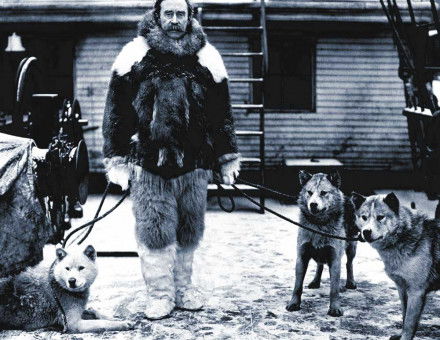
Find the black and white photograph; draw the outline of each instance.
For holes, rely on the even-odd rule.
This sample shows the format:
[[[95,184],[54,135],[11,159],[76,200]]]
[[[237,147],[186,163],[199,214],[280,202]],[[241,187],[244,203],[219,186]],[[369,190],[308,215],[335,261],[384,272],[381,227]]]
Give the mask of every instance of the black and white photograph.
[[[11,340],[144,340],[263,340],[282,339],[305,340],[440,340],[440,181],[440,0],[1,0],[0,5],[0,339]]]

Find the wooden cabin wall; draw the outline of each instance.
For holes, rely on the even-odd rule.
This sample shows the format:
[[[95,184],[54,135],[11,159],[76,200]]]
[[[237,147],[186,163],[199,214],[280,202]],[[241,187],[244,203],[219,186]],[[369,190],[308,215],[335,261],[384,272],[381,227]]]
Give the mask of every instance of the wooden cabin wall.
[[[285,158],[306,158],[315,157],[336,158],[342,161],[348,169],[365,170],[409,170],[411,166],[409,145],[405,120],[401,113],[404,103],[402,83],[397,75],[398,59],[390,34],[364,38],[336,37],[318,38],[316,50],[316,113],[301,113],[271,112],[266,114],[266,160],[269,167],[280,166]],[[111,66],[118,52],[135,34],[135,30],[122,30],[89,36],[80,42],[76,50],[76,64],[75,85],[76,96],[80,101],[82,108],[91,125],[101,126],[103,112]],[[231,51],[248,50],[247,38],[216,34],[209,37],[211,41],[220,51]],[[86,137],[92,160],[92,170],[97,171],[102,170],[101,159],[102,142],[101,129],[91,132],[87,132]],[[230,77],[249,76],[250,64],[242,59],[228,57],[225,61]],[[243,113],[235,114],[237,129],[258,129],[258,115],[254,113],[248,114]],[[258,156],[258,140],[254,137],[239,138],[239,150],[246,156]],[[249,102],[247,85],[231,84],[232,102]]]
[[[271,164],[279,163],[283,157],[290,158],[328,157],[340,159],[348,169],[373,170],[402,170],[411,168],[410,154],[406,122],[401,113],[404,104],[403,85],[397,74],[398,58],[390,36],[362,38],[318,38],[316,53],[316,113],[297,114],[273,113],[267,115],[267,138],[266,142],[267,162]]]
[[[135,30],[119,30],[117,31],[109,31],[105,33],[94,34],[90,34],[79,42],[76,49],[76,66],[74,72],[75,96],[80,102],[83,114],[89,121],[89,126],[93,126],[100,127],[96,130],[85,133],[85,138],[88,148],[92,171],[102,170],[102,149],[103,143],[101,126],[103,116],[108,85],[111,73],[111,67],[118,53],[124,45],[132,39],[135,34]]]

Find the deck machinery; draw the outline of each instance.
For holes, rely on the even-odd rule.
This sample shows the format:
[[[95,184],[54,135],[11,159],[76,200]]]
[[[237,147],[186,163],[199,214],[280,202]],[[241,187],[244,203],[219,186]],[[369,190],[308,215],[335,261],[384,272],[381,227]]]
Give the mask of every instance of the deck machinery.
[[[35,264],[35,260],[41,258],[43,245],[47,242],[57,244],[63,239],[65,231],[71,227],[71,218],[82,217],[82,210],[81,205],[85,203],[88,195],[88,182],[89,166],[87,149],[83,136],[83,127],[87,125],[87,120],[82,119],[79,101],[61,98],[56,94],[42,93],[40,74],[38,60],[34,57],[23,58],[19,65],[16,73],[13,110],[2,117],[0,124],[0,133],[4,133],[5,144],[9,139],[8,135],[23,137],[35,146],[31,150],[40,149],[40,157],[32,160],[35,187],[30,189],[34,191],[33,197],[38,197],[46,217],[47,223],[28,229],[20,228],[20,232],[11,229],[15,226],[0,224],[0,243],[4,247],[0,258],[0,277],[19,271],[30,265]],[[5,194],[0,200],[3,209],[9,205],[11,211],[3,211],[4,214],[13,216],[17,208],[16,200],[11,203],[5,203],[13,193]],[[30,243],[23,248],[19,244],[13,245],[18,236]],[[41,240],[41,230],[44,224],[48,225],[50,230],[44,235],[45,240]],[[17,206],[33,204],[30,202],[20,202]]]
[[[429,199],[435,199],[439,200],[435,214],[436,217],[440,217],[440,111],[439,105],[440,93],[440,22],[435,0],[430,0],[432,17],[431,22],[417,22],[415,9],[411,0],[407,0],[407,5],[404,9],[400,9],[396,0],[379,0],[393,32],[393,38],[399,55],[399,77],[403,80],[406,106],[403,111],[408,123],[408,134],[410,143],[413,167],[418,177],[418,188],[426,192]]]

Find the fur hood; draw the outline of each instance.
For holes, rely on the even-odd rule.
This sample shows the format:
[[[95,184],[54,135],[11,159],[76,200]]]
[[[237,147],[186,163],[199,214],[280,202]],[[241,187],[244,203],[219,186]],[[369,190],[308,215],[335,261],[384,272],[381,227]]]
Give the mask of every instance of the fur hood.
[[[180,57],[196,54],[206,43],[206,36],[202,28],[196,19],[192,18],[188,25],[187,31],[183,37],[177,40],[169,37],[157,23],[154,18],[153,11],[148,11],[141,20],[138,25],[138,35],[144,37],[150,47],[164,54],[173,54]]]

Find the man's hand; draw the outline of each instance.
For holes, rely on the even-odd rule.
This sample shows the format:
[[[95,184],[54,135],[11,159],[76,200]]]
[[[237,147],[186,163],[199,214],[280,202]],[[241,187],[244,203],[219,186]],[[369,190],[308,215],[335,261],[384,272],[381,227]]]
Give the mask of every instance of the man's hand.
[[[107,174],[108,181],[120,186],[122,190],[123,191],[125,191],[129,188],[129,184],[130,174],[128,166],[124,164],[119,164],[110,168]]]
[[[220,167],[221,176],[222,176],[223,183],[227,185],[231,185],[235,183],[235,179],[239,176],[240,168],[240,161],[237,157],[237,159],[232,160],[222,164]]]

